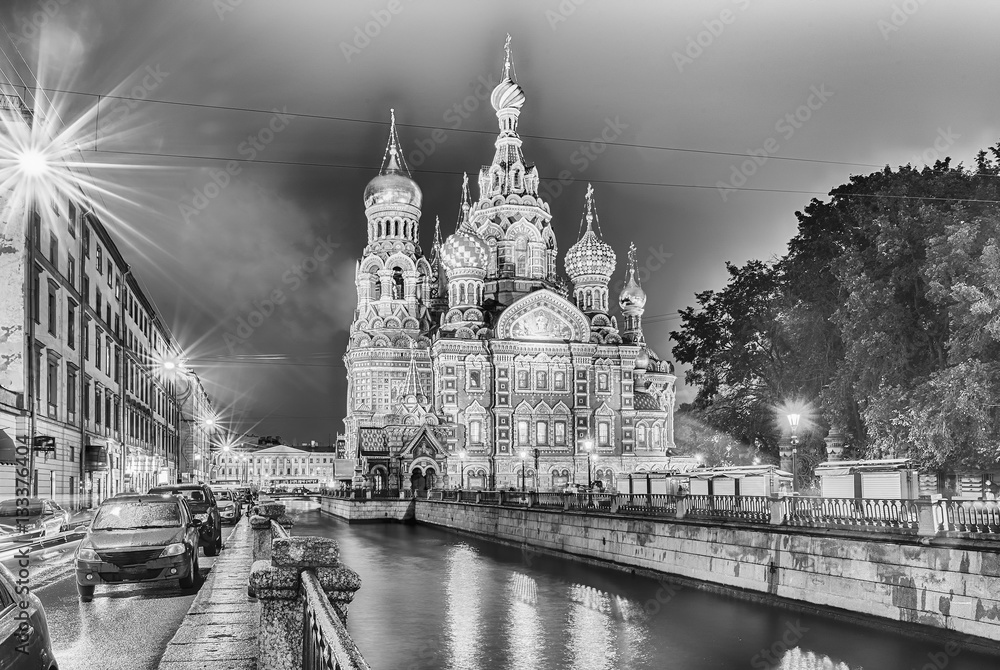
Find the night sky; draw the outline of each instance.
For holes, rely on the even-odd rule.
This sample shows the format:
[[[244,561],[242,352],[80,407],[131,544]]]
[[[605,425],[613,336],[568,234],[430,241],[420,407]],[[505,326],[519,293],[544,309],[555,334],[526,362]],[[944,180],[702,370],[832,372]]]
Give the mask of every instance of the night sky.
[[[487,96],[500,75],[505,34],[511,33],[516,76],[527,96],[519,124],[525,158],[538,166],[554,215],[560,258],[577,237],[587,181],[592,181],[604,236],[618,253],[620,286],[629,241],[635,241],[648,300],[645,334],[653,349],[668,359],[677,310],[693,303],[695,292],[722,287],[726,262],[780,256],[796,228],[794,212],[855,174],[948,156],[969,164],[977,150],[1000,140],[998,88],[1000,2],[759,2],[632,2],[588,0],[330,2],[326,0],[16,1],[3,2],[3,74],[9,82],[38,76],[45,88],[203,105],[189,106],[102,98],[93,122],[102,136],[87,160],[130,167],[93,169],[131,202],[104,199],[114,215],[106,222],[233,430],[324,442],[343,427],[346,384],[341,360],[356,299],[352,273],[366,240],[362,192],[383,159],[390,108],[395,108],[403,149],[424,196],[421,236],[428,254],[436,215],[446,235],[454,229],[463,170],[475,175],[492,157],[497,124]],[[67,124],[99,103],[95,95],[50,94]],[[694,391],[679,384],[679,400],[689,400]]]

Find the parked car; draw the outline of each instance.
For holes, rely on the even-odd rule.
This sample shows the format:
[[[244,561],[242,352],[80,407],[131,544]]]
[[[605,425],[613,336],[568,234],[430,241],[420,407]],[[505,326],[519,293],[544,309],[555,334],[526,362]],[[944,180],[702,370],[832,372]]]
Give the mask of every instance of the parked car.
[[[235,496],[232,490],[225,488],[212,488],[213,492],[215,496],[219,510],[220,518],[223,523],[229,522],[235,524],[239,521],[242,516],[242,506]]]
[[[55,535],[68,529],[70,524],[70,513],[51,499],[28,498],[26,499],[9,499],[0,501],[0,542],[15,540],[25,540]]]
[[[97,584],[178,579],[182,588],[190,588],[196,585],[199,573],[198,552],[202,522],[195,517],[185,498],[173,495],[135,494],[127,496],[117,496],[104,501],[99,507],[90,526],[75,555],[78,592],[82,601],[91,601]]]
[[[0,564],[0,666],[6,670],[57,670],[57,663],[54,656],[46,616],[42,604],[36,595],[17,586],[15,576],[5,567]],[[27,612],[27,620],[21,619],[23,612]]]
[[[201,545],[204,549],[206,556],[217,556],[223,548],[223,542],[220,512],[214,495],[211,488],[205,484],[178,484],[176,485],[162,485],[150,489],[149,494],[175,495],[184,497],[196,519],[201,521],[200,533]]]

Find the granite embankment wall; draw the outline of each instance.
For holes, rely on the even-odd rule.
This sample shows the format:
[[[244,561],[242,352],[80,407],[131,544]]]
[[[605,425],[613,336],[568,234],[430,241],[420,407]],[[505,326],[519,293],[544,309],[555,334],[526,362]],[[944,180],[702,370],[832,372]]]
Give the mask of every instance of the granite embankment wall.
[[[411,521],[414,517],[414,499],[351,499],[322,496],[320,500],[322,511],[352,523],[364,523],[393,521],[400,522]]]
[[[627,569],[640,569],[737,589],[766,601],[804,603],[838,610],[843,617],[883,622],[888,627],[910,633],[921,630],[913,624],[951,631],[960,637],[975,636],[981,640],[966,639],[966,644],[995,652],[1000,638],[1000,558],[995,547],[947,538],[920,539],[873,532],[753,526],[736,522],[665,520],[427,500],[416,500],[416,522],[578,557]]]

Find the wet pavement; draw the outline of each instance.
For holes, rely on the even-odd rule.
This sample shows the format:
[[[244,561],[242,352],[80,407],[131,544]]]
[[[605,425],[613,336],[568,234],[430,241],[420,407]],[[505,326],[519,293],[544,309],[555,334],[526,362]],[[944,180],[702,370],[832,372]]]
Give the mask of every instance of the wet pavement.
[[[76,588],[74,554],[81,538],[57,546],[42,548],[30,554],[30,587],[40,599],[45,609],[55,656],[61,670],[156,670],[168,644],[187,613],[199,589],[180,589],[177,580],[139,584],[98,585],[92,602],[81,603]],[[217,560],[201,552],[199,560],[202,577],[199,587]],[[0,561],[9,568],[16,568],[17,558],[0,554]],[[233,527],[224,528],[227,540]]]

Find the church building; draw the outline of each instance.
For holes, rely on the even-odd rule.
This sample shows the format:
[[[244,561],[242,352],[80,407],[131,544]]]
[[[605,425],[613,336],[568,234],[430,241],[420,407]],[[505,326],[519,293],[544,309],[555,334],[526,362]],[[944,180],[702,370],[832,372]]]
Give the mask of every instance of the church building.
[[[364,190],[369,239],[356,268],[357,306],[345,355],[348,384],[346,419],[347,456],[356,460],[375,489],[454,487],[560,490],[573,483],[601,482],[612,490],[631,473],[666,469],[673,446],[674,368],[645,345],[641,322],[646,296],[638,281],[634,246],[629,250],[625,286],[617,298],[622,320],[612,314],[609,284],[618,264],[615,251],[603,241],[593,189],[588,186],[578,239],[565,254],[561,274],[550,206],[539,196],[540,174],[524,157],[516,126],[526,97],[513,75],[508,37],[502,79],[490,97],[500,127],[492,161],[478,172],[478,199],[473,201],[465,177],[455,231],[443,241],[438,221],[429,255],[424,255],[419,242],[422,193],[406,166],[393,120],[380,174]]]

